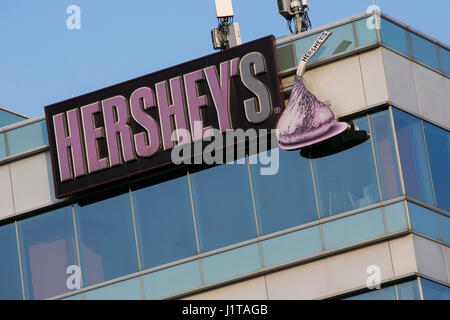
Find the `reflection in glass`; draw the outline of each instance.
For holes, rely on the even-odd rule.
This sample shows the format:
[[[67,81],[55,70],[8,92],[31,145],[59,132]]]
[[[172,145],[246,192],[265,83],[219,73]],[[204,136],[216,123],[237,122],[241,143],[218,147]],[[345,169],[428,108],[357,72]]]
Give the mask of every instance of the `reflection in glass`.
[[[141,264],[143,269],[149,268],[187,257],[197,254],[197,250],[187,176],[135,191],[132,194],[141,258]]]
[[[355,147],[333,155],[317,159],[312,160],[319,203],[320,217],[326,217],[363,207],[379,202],[380,198],[371,143],[371,139]],[[354,120],[360,130],[369,131],[367,116]]]
[[[427,209],[410,202],[408,202],[408,210],[410,218],[411,224],[412,229],[418,232],[438,240],[440,239],[440,234],[439,230],[437,217],[437,213],[433,211]]]
[[[391,199],[401,195],[401,189],[394,142],[389,110],[383,111],[370,115],[371,128],[371,132],[373,139],[374,148],[377,161],[377,165],[382,195],[383,200]]]
[[[242,164],[225,164],[195,173],[190,175],[192,191],[200,248],[201,252],[209,251],[222,247],[247,240],[257,236],[256,226],[253,207],[247,166]]]
[[[362,19],[355,22],[355,26],[358,43],[358,46],[363,46],[378,42],[377,35],[377,29],[375,28],[368,28],[374,23],[375,23],[374,19],[374,15],[365,19]]]
[[[48,145],[48,140],[47,131],[46,127],[45,120],[37,122],[6,132],[7,138],[9,151],[9,155],[13,155],[28,151],[38,147]]]
[[[381,37],[381,41],[388,46],[406,55],[410,56],[407,35],[407,31],[401,27],[387,20],[382,18],[381,21],[381,27],[380,31]]]
[[[420,295],[419,293],[417,280],[407,282],[398,284],[397,286],[398,296],[399,300],[420,300]]]
[[[0,127],[2,127],[27,119],[27,118],[18,115],[7,111],[0,108]]]
[[[69,206],[41,215],[18,222],[18,231],[20,242],[25,291],[27,299],[43,299],[58,295],[70,291],[66,283],[70,274],[66,273],[68,267],[73,265],[78,266],[78,262],[74,229],[72,211],[72,207]]]
[[[261,234],[267,234],[317,220],[318,218],[310,165],[309,160],[304,158],[299,155],[298,151],[288,151],[276,149],[268,152],[279,152],[279,169],[277,173],[273,175],[261,175],[261,168],[262,166],[254,155],[249,158],[257,216]]]
[[[428,280],[423,278],[420,278],[421,285],[423,294],[423,299],[426,300],[450,300],[450,288]]]
[[[4,134],[0,134],[0,159],[5,158],[6,156],[6,148],[5,143]]]
[[[328,30],[332,32],[332,34],[328,39],[322,46],[315,56],[311,58],[310,63],[322,59],[350,50],[355,48],[355,43],[354,38],[353,27],[352,23],[351,23]],[[295,42],[295,46],[297,57],[297,61],[309,50],[311,46],[317,38],[318,34],[314,34],[304,38],[300,39]]]
[[[446,216],[442,215],[438,215],[439,223],[441,229],[442,239],[445,242],[450,244],[450,218]]]
[[[123,281],[110,285],[86,292],[85,295],[86,300],[143,300],[140,277],[136,277],[125,281]]]
[[[307,257],[320,252],[323,250],[320,230],[319,226],[312,227],[269,239],[265,240],[261,243],[264,266],[267,267],[285,263],[291,261]]]
[[[429,157],[431,173],[437,207],[450,212],[450,143],[450,132],[435,126],[425,121],[423,122],[427,146],[428,156]]]
[[[278,62],[280,71],[286,70],[294,67],[295,65],[295,61],[294,56],[293,47],[292,43],[289,43],[285,45],[278,46],[277,49]]]
[[[428,40],[425,39],[411,32],[410,33],[411,45],[413,58],[414,58],[421,62],[438,70],[440,70],[440,68],[438,56],[437,45]]]
[[[194,260],[183,264],[167,268],[147,274],[143,276],[143,284],[145,292],[145,299],[152,300],[163,298],[181,292],[200,287],[202,283],[202,279],[200,271],[200,265],[198,260]]]
[[[442,70],[445,74],[450,75],[450,51],[442,47],[439,47],[440,57],[441,64],[442,68]]]
[[[402,170],[406,194],[411,197],[433,205],[434,203],[431,183],[427,158],[425,149],[423,132],[420,119],[417,118],[397,109],[393,108],[395,127]]]
[[[357,214],[322,224],[324,241],[326,250],[330,250],[352,244],[371,239],[385,234],[385,228],[381,208],[380,208]]]
[[[14,223],[0,227],[0,241],[1,245],[0,256],[0,300],[18,300],[22,299],[22,288],[21,281],[19,260],[16,235]]]
[[[406,211],[404,201],[383,207],[386,221],[387,231],[388,233],[392,233],[398,231],[407,229],[408,225],[406,215]]]
[[[377,289],[372,290],[366,293],[361,294],[344,299],[345,300],[397,300],[396,294],[394,286],[388,286],[390,287],[382,288],[377,290]]]
[[[202,259],[202,267],[205,284],[208,284],[217,282],[253,272],[261,268],[261,261],[259,247],[260,246],[256,243],[250,245],[213,255]]]
[[[75,210],[77,222],[77,228],[84,285],[87,286],[97,283],[109,280],[138,271],[138,264],[136,244],[133,229],[131,209],[129,194],[127,193],[119,196],[84,206],[75,205]]]

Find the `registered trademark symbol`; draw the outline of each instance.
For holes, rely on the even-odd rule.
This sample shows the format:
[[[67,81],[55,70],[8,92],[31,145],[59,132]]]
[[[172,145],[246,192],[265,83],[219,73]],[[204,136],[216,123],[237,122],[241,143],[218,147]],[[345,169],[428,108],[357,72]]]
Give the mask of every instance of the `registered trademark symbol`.
[[[277,107],[274,108],[274,112],[275,114],[279,114],[281,112],[281,108],[277,106]]]

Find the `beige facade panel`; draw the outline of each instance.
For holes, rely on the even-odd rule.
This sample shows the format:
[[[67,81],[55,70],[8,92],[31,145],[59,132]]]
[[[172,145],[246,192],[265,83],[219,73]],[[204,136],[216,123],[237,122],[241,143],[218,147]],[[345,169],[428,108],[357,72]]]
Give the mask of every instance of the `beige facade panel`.
[[[382,48],[378,48],[378,49],[359,55],[360,63],[366,101],[367,106],[375,105],[385,101],[389,101],[388,91],[386,83],[386,75],[384,71],[383,59],[382,54]]]
[[[0,204],[1,202],[0,211],[0,219],[4,218],[10,215],[14,214],[14,205],[12,193],[10,174],[10,167],[9,163],[4,165],[0,166]]]
[[[16,161],[10,164],[11,170],[12,191],[13,191],[16,213],[20,213],[42,206],[47,205],[55,201],[54,196],[50,161],[48,152],[47,152]]]
[[[432,278],[445,282],[449,281],[448,280],[447,270],[442,245],[438,243],[424,238],[419,236],[414,235],[414,243],[415,249],[418,268],[418,271],[423,274]]]
[[[392,261],[394,272],[394,276],[397,277],[407,274],[412,273],[416,273],[418,270],[416,260],[413,236],[409,235],[401,238],[389,241],[390,250],[391,250]]]

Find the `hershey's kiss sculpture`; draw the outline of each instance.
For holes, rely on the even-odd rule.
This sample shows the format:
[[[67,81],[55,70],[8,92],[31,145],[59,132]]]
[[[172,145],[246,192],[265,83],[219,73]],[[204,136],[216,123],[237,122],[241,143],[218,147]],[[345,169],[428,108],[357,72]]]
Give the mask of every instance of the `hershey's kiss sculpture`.
[[[293,150],[309,146],[331,138],[349,129],[350,125],[344,122],[337,122],[335,117],[331,109],[316,98],[306,87],[302,78],[308,62],[319,50],[321,46],[328,38],[332,32],[324,31],[316,40],[312,46],[301,59],[298,68],[289,102],[286,108],[280,117],[276,126],[280,149]]]

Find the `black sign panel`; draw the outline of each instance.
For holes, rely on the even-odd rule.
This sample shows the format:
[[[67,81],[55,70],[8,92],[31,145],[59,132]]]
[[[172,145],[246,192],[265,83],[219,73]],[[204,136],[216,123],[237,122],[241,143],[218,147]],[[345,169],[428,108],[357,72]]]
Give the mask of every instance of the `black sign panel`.
[[[274,36],[269,36],[249,43],[93,92],[45,107],[56,196],[60,198],[119,180],[133,178],[142,173],[162,173],[175,166],[172,155],[174,147],[193,142],[218,130],[222,133],[238,129],[273,129],[284,106],[281,98]]]

